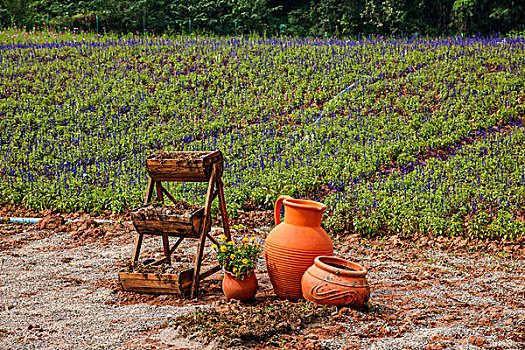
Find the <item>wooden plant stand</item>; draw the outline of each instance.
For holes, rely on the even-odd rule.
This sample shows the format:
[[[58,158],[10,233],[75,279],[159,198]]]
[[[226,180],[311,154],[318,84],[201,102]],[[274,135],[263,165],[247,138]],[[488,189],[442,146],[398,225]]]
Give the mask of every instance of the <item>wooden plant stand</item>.
[[[224,233],[231,240],[222,181],[223,163],[223,157],[220,151],[212,152],[174,152],[162,154],[158,157],[150,156],[146,159],[147,170],[149,174],[149,178],[144,205],[151,203],[154,189],[158,201],[163,203],[166,195],[173,203],[177,202],[162,184],[163,181],[170,182],[208,182],[205,202],[204,206],[189,214],[174,215],[166,219],[157,219],[145,218],[133,215],[133,223],[137,233],[132,259],[133,264],[138,262],[142,243],[144,235],[156,235],[162,237],[164,257],[149,264],[153,266],[160,265],[165,263],[171,265],[171,256],[184,239],[198,239],[198,246],[193,269],[183,271],[178,275],[158,275],[147,273],[120,273],[119,277],[122,285],[125,290],[158,294],[162,293],[189,294],[192,299],[198,296],[199,281],[220,270],[220,266],[216,265],[204,273],[200,273],[206,238],[218,245],[217,241],[211,234],[211,209],[212,201],[218,197]],[[170,248],[169,237],[178,237],[177,241]]]

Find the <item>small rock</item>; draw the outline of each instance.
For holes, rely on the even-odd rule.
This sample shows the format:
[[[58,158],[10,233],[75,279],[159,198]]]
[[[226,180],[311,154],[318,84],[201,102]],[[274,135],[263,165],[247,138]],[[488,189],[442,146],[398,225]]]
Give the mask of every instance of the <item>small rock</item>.
[[[471,335],[468,339],[469,343],[470,343],[476,346],[481,347],[484,343],[485,345],[486,341],[485,339],[481,337],[477,337],[473,335]]]
[[[403,243],[399,238],[397,235],[393,235],[395,236],[392,236],[389,240],[391,244],[398,246],[403,245]]]
[[[431,336],[429,340],[429,342],[433,343],[439,341],[442,337],[442,335],[440,334],[436,334],[432,336]]]
[[[445,346],[442,344],[432,344],[425,346],[424,350],[441,350],[445,349]]]

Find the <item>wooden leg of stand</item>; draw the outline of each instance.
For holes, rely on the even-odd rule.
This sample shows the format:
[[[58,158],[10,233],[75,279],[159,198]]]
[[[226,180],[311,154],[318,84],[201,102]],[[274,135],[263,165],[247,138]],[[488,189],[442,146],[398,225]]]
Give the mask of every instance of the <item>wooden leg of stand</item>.
[[[164,194],[174,203],[172,204],[176,204],[178,202],[166,189],[162,186],[161,185],[161,189]]]
[[[170,256],[171,256],[170,250],[169,243],[168,235],[166,234],[162,235],[163,247],[165,255],[166,263],[169,265],[171,265],[171,260]]]
[[[220,178],[217,181],[217,187],[219,198],[220,209],[222,217],[222,222],[223,224],[224,234],[229,238],[227,239],[231,239],[230,229],[229,226],[228,217],[225,199],[224,195],[223,184]]]
[[[146,196],[143,204],[145,205],[149,203],[151,200],[151,199],[153,192],[153,184],[154,182],[150,176],[149,178],[146,192]]]
[[[214,243],[212,244],[217,244],[215,245],[220,246],[220,244],[215,237],[214,237],[209,233],[207,233],[208,239],[209,239]]]
[[[171,247],[170,251],[170,255],[172,255],[177,248],[182,242],[184,238],[185,237],[180,237],[175,244]]]
[[[190,298],[193,299],[197,297],[198,293],[200,278],[199,273],[200,275],[200,270],[202,262],[202,258],[206,239],[207,234],[203,233],[201,238],[199,242],[198,249],[196,257],[195,262],[193,277],[191,290],[191,294]]]
[[[161,182],[157,181],[155,181],[156,189],[157,199],[159,202],[163,202],[163,193],[162,189],[163,189]]]
[[[200,236],[200,240],[195,260],[194,272],[193,277],[190,298],[192,299],[198,296],[199,280],[199,276],[205,242],[211,221],[211,206],[215,184],[216,178],[216,167],[214,164],[208,185],[206,198],[205,205],[204,216],[201,228]]]
[[[136,237],[134,250],[132,258],[132,262],[135,263],[138,261],[139,256],[142,242],[143,238],[143,234],[137,234],[137,237]]]

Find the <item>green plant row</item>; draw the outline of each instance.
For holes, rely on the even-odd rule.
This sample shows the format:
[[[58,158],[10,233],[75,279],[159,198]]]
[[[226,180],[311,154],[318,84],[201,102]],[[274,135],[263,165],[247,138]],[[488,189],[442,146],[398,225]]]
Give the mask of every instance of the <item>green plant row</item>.
[[[245,38],[182,37],[164,38],[94,36],[81,33],[31,32],[13,30],[0,33],[0,197],[4,203],[20,203],[36,209],[55,208],[62,211],[119,212],[140,204],[147,182],[144,158],[158,149],[182,151],[221,150],[226,158],[224,178],[228,206],[231,216],[253,203],[269,209],[280,194],[326,201],[329,205],[328,227],[333,230],[351,230],[369,234],[422,231],[453,235],[515,237],[520,224],[521,196],[511,196],[502,207],[503,195],[488,195],[473,207],[463,197],[442,194],[437,205],[418,193],[405,198],[405,179],[418,188],[426,184],[425,171],[435,163],[459,159],[458,149],[474,151],[491,137],[520,137],[525,102],[523,64],[525,56],[523,39],[478,38],[455,39],[321,40],[253,37]],[[202,203],[205,189],[202,185],[170,184],[177,197],[197,204]],[[490,224],[506,212],[512,218],[487,232],[472,228],[485,210],[489,207]],[[514,164],[502,163],[497,167],[479,169],[492,179],[523,161],[522,153],[515,153]],[[505,183],[507,193],[519,193],[524,183],[514,180]],[[458,182],[457,187],[485,191],[479,184]],[[500,140],[488,143],[488,153],[502,148]],[[453,169],[441,171],[444,177],[458,180]]]

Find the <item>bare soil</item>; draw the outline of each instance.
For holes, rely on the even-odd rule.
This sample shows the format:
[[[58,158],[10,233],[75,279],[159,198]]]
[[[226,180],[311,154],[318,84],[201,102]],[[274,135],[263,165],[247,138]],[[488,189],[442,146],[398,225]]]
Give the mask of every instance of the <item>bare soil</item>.
[[[524,236],[514,242],[477,240],[469,242],[460,238],[417,236],[368,239],[354,235],[333,238],[335,254],[366,266],[372,291],[368,309],[361,311],[343,308],[308,318],[308,304],[303,301],[293,303],[277,300],[273,293],[261,259],[257,271],[260,286],[255,302],[250,304],[227,302],[221,292],[222,273],[217,273],[202,282],[199,300],[189,300],[166,295],[154,296],[123,291],[118,282],[118,273],[129,265],[135,232],[128,221],[93,226],[92,218],[76,212],[65,217],[80,219],[76,225],[63,224],[55,229],[39,228],[35,225],[0,224],[0,344],[0,348],[33,349],[81,349],[99,348],[122,349],[221,349],[278,348],[301,349],[525,349],[525,291],[523,286],[525,242]],[[230,223],[238,229],[233,236],[254,235],[263,241],[271,225],[271,211],[246,211]],[[183,242],[175,262],[192,266],[196,248],[195,240]],[[161,257],[162,244],[159,237],[145,238],[142,259]],[[208,245],[205,250],[204,270],[216,262],[212,251]],[[4,207],[2,216],[26,216],[13,214]],[[44,213],[31,213],[39,217]]]

